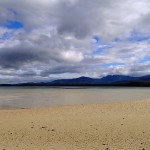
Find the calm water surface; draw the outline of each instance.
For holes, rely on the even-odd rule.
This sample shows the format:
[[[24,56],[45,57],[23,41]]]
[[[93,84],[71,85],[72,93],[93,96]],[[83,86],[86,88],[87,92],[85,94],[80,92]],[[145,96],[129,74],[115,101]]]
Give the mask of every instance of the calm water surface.
[[[150,88],[126,88],[120,87],[98,88],[80,88],[76,87],[72,88],[63,87],[59,88],[48,88],[40,87],[36,88],[30,87],[1,87],[0,90],[0,109],[22,108],[36,108],[40,107],[59,106],[66,105],[85,104],[96,103],[113,102],[120,101],[133,100],[137,100],[150,99]]]

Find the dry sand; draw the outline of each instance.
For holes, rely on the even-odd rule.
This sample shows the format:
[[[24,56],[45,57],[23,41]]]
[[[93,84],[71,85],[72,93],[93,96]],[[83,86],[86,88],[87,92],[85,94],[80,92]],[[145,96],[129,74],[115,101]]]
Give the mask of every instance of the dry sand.
[[[0,110],[0,150],[79,150],[144,150],[150,150],[150,100],[146,100],[144,101],[140,101],[126,102],[106,104],[85,105],[75,106],[55,107],[42,109],[31,109],[9,110]]]

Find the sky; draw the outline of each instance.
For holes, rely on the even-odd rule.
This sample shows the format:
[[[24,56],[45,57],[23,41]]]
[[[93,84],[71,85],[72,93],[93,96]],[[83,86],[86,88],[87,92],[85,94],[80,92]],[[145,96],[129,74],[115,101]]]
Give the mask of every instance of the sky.
[[[36,82],[43,81],[50,81],[63,78],[74,78],[84,76],[98,78],[108,75],[113,75],[118,74],[122,75],[141,76],[150,74],[150,0],[71,0],[0,0],[0,83]]]

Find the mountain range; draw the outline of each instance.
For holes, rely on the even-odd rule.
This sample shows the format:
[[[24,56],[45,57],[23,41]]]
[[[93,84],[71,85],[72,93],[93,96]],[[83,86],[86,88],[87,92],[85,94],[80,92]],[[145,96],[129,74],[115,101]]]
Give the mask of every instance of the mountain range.
[[[150,75],[140,77],[136,77],[120,75],[110,75],[100,78],[96,78],[82,77],[71,79],[66,79],[56,80],[49,83],[49,84],[56,85],[137,85],[135,84],[139,85],[141,84],[142,85],[147,85],[149,84],[150,86]]]
[[[71,79],[61,79],[49,82],[43,82],[35,83],[31,82],[29,83],[11,84],[4,84],[0,86],[150,86],[150,75],[138,77],[127,76],[123,75],[109,75],[101,78],[96,78],[82,77]]]

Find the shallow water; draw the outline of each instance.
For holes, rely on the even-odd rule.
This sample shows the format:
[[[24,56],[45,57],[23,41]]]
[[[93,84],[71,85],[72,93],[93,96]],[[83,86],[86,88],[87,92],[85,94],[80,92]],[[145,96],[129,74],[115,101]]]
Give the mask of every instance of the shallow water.
[[[137,100],[150,99],[150,88],[137,88],[109,87],[110,88],[105,87],[97,88],[99,87],[93,88],[89,87],[91,88],[86,87],[82,88],[83,87],[70,87],[72,88],[64,87],[51,88],[43,87],[37,87],[39,88],[31,87],[1,87],[0,90],[0,109],[24,108],[36,108],[40,107],[59,106],[66,105],[85,104],[96,103],[113,102],[120,101]]]

